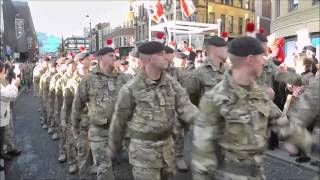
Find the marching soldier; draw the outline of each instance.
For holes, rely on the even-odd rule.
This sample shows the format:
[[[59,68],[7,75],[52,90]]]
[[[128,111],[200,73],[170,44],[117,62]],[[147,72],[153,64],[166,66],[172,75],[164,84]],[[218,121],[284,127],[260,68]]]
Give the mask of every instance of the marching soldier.
[[[164,57],[164,49],[162,44],[158,42],[152,41],[142,44],[139,48],[139,56],[143,67],[136,77],[121,88],[113,115],[110,130],[109,153],[111,157],[117,157],[116,153],[120,152],[123,140],[125,136],[127,127],[130,138],[129,153],[129,161],[133,168],[133,175],[135,180],[140,180],[151,179],[155,180],[166,179],[175,173],[175,162],[174,143],[172,137],[172,127],[177,115],[186,122],[190,122],[199,116],[199,111],[190,101],[185,90],[181,86],[175,79],[165,73],[165,69],[169,66]]]
[[[97,54],[98,64],[93,71],[84,77],[81,81],[77,89],[73,103],[72,115],[71,116],[74,129],[79,131],[81,119],[80,115],[84,108],[88,105],[89,125],[89,139],[94,163],[97,167],[97,180],[113,180],[114,176],[110,157],[107,156],[108,138],[109,127],[114,109],[114,105],[119,91],[122,86],[126,81],[126,75],[121,72],[115,72],[113,64],[115,60],[114,48],[106,47],[99,50]]]
[[[67,171],[71,174],[76,173],[79,167],[79,175],[80,179],[90,179],[90,166],[91,162],[90,149],[88,138],[88,118],[87,109],[85,109],[81,112],[80,135],[73,133],[71,115],[72,105],[75,93],[81,80],[85,75],[89,73],[90,64],[89,53],[83,52],[76,55],[74,60],[78,62],[77,70],[71,79],[67,83],[66,87],[63,93],[64,99],[63,105],[62,109],[63,109],[64,120],[66,124],[67,140],[67,153],[69,165],[69,170]],[[75,147],[78,151],[78,154],[76,154]],[[78,158],[78,161],[75,159]]]
[[[307,130],[298,126],[289,126],[288,120],[276,106],[265,94],[254,81],[262,73],[264,61],[263,56],[264,50],[259,41],[251,37],[239,37],[232,41],[229,48],[230,58],[232,65],[231,70],[226,72],[222,81],[204,95],[201,100],[199,107],[203,117],[198,119],[195,123],[193,131],[193,147],[192,156],[193,176],[194,180],[225,179],[250,180],[265,179],[263,167],[263,162],[264,154],[267,138],[268,129],[272,127],[281,137],[290,137],[290,142],[297,146],[305,149],[309,149],[311,138]]]
[[[48,112],[49,114],[49,118],[51,123],[49,128],[48,131],[49,134],[53,134],[52,137],[53,140],[57,140],[58,138],[58,133],[57,135],[58,129],[58,123],[56,118],[55,117],[54,109],[56,96],[55,88],[57,80],[62,77],[63,73],[65,72],[65,68],[64,64],[66,60],[66,58],[61,58],[57,60],[57,73],[54,75],[52,77],[50,81],[49,90],[48,100],[49,102],[49,108]]]
[[[177,169],[182,171],[187,170],[188,170],[188,167],[184,159],[184,135],[183,126],[184,124],[178,120],[176,122],[175,120],[173,134],[175,142],[175,151],[177,159],[176,163],[177,167]],[[174,50],[168,46],[165,46],[164,49],[165,53],[164,55],[165,61],[166,59],[168,63],[168,67],[166,69],[166,73],[167,73],[181,83],[183,75],[183,71],[178,68],[174,66],[173,65],[173,61],[175,57],[174,52]],[[184,53],[180,52],[178,52],[182,54]]]
[[[41,111],[42,117],[41,124],[42,124],[44,129],[47,129],[50,124],[50,120],[48,114],[49,116],[48,109],[48,102],[49,86],[51,77],[56,73],[56,67],[55,69],[56,63],[53,59],[49,63],[48,69],[46,73],[41,76],[40,81],[40,92],[42,105],[41,106],[42,110]]]
[[[183,82],[183,87],[186,88],[192,102],[197,106],[202,95],[207,91],[211,89],[222,80],[223,75],[225,70],[224,65],[226,61],[227,57],[227,44],[224,39],[217,36],[213,36],[215,37],[210,38],[205,41],[205,50],[208,56],[206,60],[204,65],[198,68],[191,72]]]
[[[58,121],[59,125],[58,133],[59,139],[59,153],[58,162],[62,162],[66,161],[67,157],[67,148],[66,144],[67,138],[67,130],[66,125],[65,116],[63,113],[62,109],[64,97],[63,96],[63,91],[67,85],[68,79],[69,81],[72,77],[76,69],[76,63],[72,60],[74,59],[66,59],[65,66],[66,64],[66,73],[64,73],[62,77],[58,80],[55,86],[55,91],[56,95],[54,110],[55,108],[55,118],[57,123]]]

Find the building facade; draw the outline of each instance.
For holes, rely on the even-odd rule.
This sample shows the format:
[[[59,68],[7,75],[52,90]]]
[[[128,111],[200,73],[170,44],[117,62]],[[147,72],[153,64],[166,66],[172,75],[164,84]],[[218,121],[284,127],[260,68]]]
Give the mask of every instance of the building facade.
[[[221,19],[221,30],[226,31],[232,36],[236,36],[241,35],[245,33],[245,26],[247,22],[256,22],[255,9],[255,0],[193,0],[196,10],[194,14],[190,17],[183,17],[180,5],[180,1],[176,0],[177,7],[176,14],[176,20],[190,21],[204,23],[209,23],[216,24],[218,19]],[[146,4],[142,3],[138,1],[133,1],[132,4],[135,17],[134,16],[134,21],[135,37],[137,44],[146,41],[148,38],[148,15],[146,7]],[[174,0],[167,0],[164,4],[164,11],[166,16],[168,20],[174,20]],[[261,23],[261,27],[268,28],[268,26],[264,27],[265,25]]]
[[[71,36],[73,37],[69,37],[64,40],[64,47],[65,53],[70,54],[70,52],[74,55],[79,52],[81,47],[84,47],[87,51],[89,48],[89,40],[82,36]]]
[[[320,0],[272,0],[272,13],[271,32],[275,34],[277,38],[278,37],[284,37],[286,40],[286,52],[288,56],[290,49],[295,49],[295,43],[297,39],[297,31],[303,29],[308,29],[312,43],[314,47],[318,46],[320,43],[320,16],[319,12]]]

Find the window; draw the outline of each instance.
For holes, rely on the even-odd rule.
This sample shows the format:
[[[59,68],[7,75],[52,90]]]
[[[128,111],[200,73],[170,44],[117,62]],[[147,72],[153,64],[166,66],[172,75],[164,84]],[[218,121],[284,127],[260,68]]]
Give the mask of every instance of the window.
[[[240,8],[243,8],[243,0],[239,0]]]
[[[320,0],[312,0],[312,5],[315,5],[320,4]]]
[[[214,24],[215,22],[215,13],[211,12],[209,14],[209,19],[208,23],[210,23]]]
[[[280,15],[280,0],[276,0],[275,5],[275,12],[276,10],[275,15],[277,17],[281,16]]]
[[[232,16],[230,16],[229,21],[229,32],[232,33],[233,33],[233,32],[234,26],[233,28],[234,24],[234,17]]]
[[[300,0],[289,0],[289,5],[288,3],[289,7],[288,10],[290,11],[288,12],[298,9],[299,1]]]
[[[238,34],[242,34],[243,30],[242,32],[243,28],[243,19],[244,18],[240,17],[238,19]]]
[[[221,32],[224,32],[225,30],[225,15],[223,14],[221,14]]]

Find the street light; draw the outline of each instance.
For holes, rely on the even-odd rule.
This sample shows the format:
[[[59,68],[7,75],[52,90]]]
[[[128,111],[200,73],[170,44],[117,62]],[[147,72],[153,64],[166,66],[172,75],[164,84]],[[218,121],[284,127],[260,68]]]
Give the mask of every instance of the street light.
[[[89,15],[85,15],[87,16],[85,17],[89,19],[89,29],[90,43],[90,53],[92,53],[92,39],[91,34],[92,36],[91,27],[91,19]]]

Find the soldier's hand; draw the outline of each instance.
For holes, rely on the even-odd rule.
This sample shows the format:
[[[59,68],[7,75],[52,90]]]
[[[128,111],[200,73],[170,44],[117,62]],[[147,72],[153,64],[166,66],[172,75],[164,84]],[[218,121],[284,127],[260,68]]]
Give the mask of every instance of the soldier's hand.
[[[19,87],[20,83],[20,81],[21,81],[19,77],[18,77],[14,79],[13,79],[11,83],[13,85],[17,87]]]

